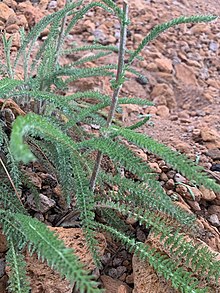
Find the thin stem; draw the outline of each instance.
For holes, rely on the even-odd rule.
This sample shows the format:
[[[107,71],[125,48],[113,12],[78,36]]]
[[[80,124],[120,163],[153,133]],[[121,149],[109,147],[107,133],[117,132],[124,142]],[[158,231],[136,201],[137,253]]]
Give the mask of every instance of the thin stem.
[[[18,192],[10,175],[4,163],[0,157],[0,162],[10,182],[12,187],[14,190],[16,195],[22,206],[23,206],[23,204],[21,200]]]
[[[56,53],[55,62],[55,66],[56,66],[59,60],[60,51],[62,46],[63,40],[65,36],[64,37],[64,32],[67,18],[67,14],[69,13],[66,13],[62,20],[61,25],[61,27],[57,42]],[[68,5],[69,2],[70,1],[66,0],[65,7]]]
[[[7,71],[10,78],[13,78],[13,71],[11,65],[10,52],[12,44],[12,40],[11,36],[7,41],[5,33],[2,37],[4,49],[5,57],[6,57]]]
[[[107,119],[107,128],[110,127],[114,116],[118,101],[118,97],[123,83],[124,69],[124,59],[126,48],[127,25],[128,21],[128,5],[126,1],[123,1],[123,19],[121,20],[120,39],[120,43],[118,59],[118,65],[116,77],[115,84],[116,85],[114,90],[111,104]],[[98,151],[92,175],[90,181],[90,188],[91,188],[93,192],[95,187],[97,177],[100,167],[103,155],[102,156],[102,152]]]

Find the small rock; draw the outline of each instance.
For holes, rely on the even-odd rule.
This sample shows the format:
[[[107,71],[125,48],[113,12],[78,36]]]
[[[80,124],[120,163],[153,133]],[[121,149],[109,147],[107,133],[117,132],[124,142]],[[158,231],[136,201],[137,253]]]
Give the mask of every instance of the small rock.
[[[107,253],[103,255],[101,259],[102,264],[105,265],[109,262],[111,258],[111,254],[109,253]]]
[[[216,171],[220,172],[220,164],[213,164],[210,169],[212,171]]]
[[[121,277],[127,270],[128,269],[124,266],[118,266],[116,270],[117,270],[117,278]]]
[[[161,117],[164,118],[166,118],[170,115],[169,108],[164,105],[159,106],[157,107],[157,111],[156,114]]]
[[[100,278],[104,286],[105,292],[106,293],[131,293],[132,291],[132,289],[123,282],[119,280],[117,280],[108,276],[104,275],[103,274]],[[123,291],[125,286],[127,291],[118,292],[118,290],[122,290],[121,286],[123,286]]]
[[[166,174],[168,178],[174,178],[174,177],[176,173],[174,170],[171,170],[166,173]]]
[[[209,218],[210,223],[214,226],[217,227],[219,227],[220,226],[220,222],[218,216],[216,214],[212,214]]]
[[[214,52],[216,52],[218,49],[218,43],[214,41],[211,41],[209,45],[209,49]]]
[[[88,19],[85,21],[84,22],[83,26],[85,26],[87,31],[91,32],[92,34],[94,32],[96,27],[94,21],[93,21],[89,19]]]
[[[190,145],[188,143],[184,142],[180,141],[182,142],[177,142],[175,146],[178,151],[185,154],[190,154],[192,149]]]
[[[48,7],[49,11],[51,9],[53,9],[57,8],[57,1],[53,0],[49,2]]]
[[[49,210],[56,205],[56,202],[52,199],[49,198],[43,194],[39,194],[39,208],[38,208],[33,195],[32,194],[27,197],[27,202],[31,209],[38,211],[42,213],[46,213]]]
[[[168,181],[168,175],[167,177],[166,173],[162,172],[160,175],[160,180],[166,182]]]
[[[11,14],[15,14],[14,11],[10,8],[4,3],[0,2],[0,20],[4,22],[6,22],[10,16]]]
[[[133,273],[129,275],[126,277],[126,283],[129,284],[133,284],[134,282],[134,277]]]
[[[117,258],[117,257],[113,259],[112,264],[114,267],[120,266],[122,264],[123,260],[122,258]]]
[[[194,211],[201,211],[201,209],[199,203],[196,201],[187,200],[187,202]]]
[[[151,97],[156,105],[164,105],[168,107],[170,109],[176,108],[177,105],[173,89],[168,85],[164,83],[160,84],[157,84],[155,85],[151,94]]]
[[[148,79],[146,77],[142,76],[139,76],[134,79],[139,83],[139,84],[144,85],[148,84]]]
[[[210,215],[215,214],[219,217],[217,218],[220,218],[220,206],[216,205],[211,205],[208,209],[208,214]]]
[[[202,35],[200,34],[204,33],[208,33],[210,32],[210,28],[205,24],[203,23],[199,23],[197,24],[196,24],[192,27],[190,31],[191,31],[193,35],[196,34]]]
[[[173,179],[169,179],[165,184],[164,187],[169,190],[173,190],[175,185],[175,184]]]
[[[149,162],[148,165],[149,163],[150,168],[154,170],[155,172],[159,174],[160,173],[162,172],[158,164],[159,163],[154,162],[154,163]]]
[[[187,64],[181,63],[175,65],[176,74],[176,78],[184,84],[187,85],[192,85],[196,87],[198,86],[196,76],[194,71],[192,67],[185,65]]]
[[[209,151],[208,149],[207,155],[213,159],[214,160],[220,160],[220,149],[210,149]]]
[[[139,228],[141,227],[138,227],[136,232],[136,236],[139,241],[144,242],[146,240],[146,236],[144,232]]]
[[[118,289],[117,293],[128,293],[129,292],[126,286],[124,285],[120,285]]]
[[[116,279],[117,279],[118,275],[117,269],[115,268],[111,268],[110,270],[109,268],[108,274],[111,278]]]
[[[219,148],[220,148],[220,136],[218,132],[217,131],[206,126],[202,128],[201,129],[201,137],[202,139],[205,143],[208,149]]]
[[[156,64],[159,69],[160,70],[164,72],[171,73],[173,70],[172,60],[171,60],[167,58],[156,58],[155,61]]]
[[[211,190],[208,189],[203,186],[202,186],[199,188],[202,194],[202,199],[209,201],[211,201],[215,199],[216,197],[215,193]]]
[[[187,182],[186,178],[181,175],[182,174],[176,173],[174,177],[174,181],[180,183],[186,183]]]
[[[17,32],[18,30],[19,32],[19,26],[16,24],[12,24],[6,27],[6,32],[12,34]]]
[[[188,200],[200,201],[201,197],[202,197],[202,193],[201,192],[197,187],[193,187],[180,184],[179,183],[176,187],[176,192],[180,194],[180,195]],[[191,194],[190,192],[191,190]]]

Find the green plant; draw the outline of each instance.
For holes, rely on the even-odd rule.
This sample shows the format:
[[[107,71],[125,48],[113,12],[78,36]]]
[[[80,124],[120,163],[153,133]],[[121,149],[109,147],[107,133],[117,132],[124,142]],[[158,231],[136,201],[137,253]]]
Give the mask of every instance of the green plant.
[[[173,287],[183,292],[210,292],[208,287],[204,287],[202,281],[217,282],[220,272],[220,263],[215,260],[215,256],[206,249],[195,244],[194,238],[197,232],[195,221],[195,217],[174,205],[171,199],[166,195],[149,166],[138,157],[124,144],[125,140],[146,149],[162,158],[190,180],[219,192],[220,187],[205,175],[202,169],[182,155],[157,142],[149,137],[134,131],[148,121],[149,116],[131,127],[124,127],[112,122],[115,112],[121,104],[135,103],[141,105],[151,104],[150,102],[136,98],[119,97],[120,91],[126,78],[126,71],[139,75],[131,66],[143,48],[160,34],[172,26],[183,23],[209,22],[217,18],[213,16],[203,16],[181,17],[153,28],[134,52],[126,50],[126,31],[128,22],[128,6],[124,1],[122,10],[111,0],[86,4],[81,1],[69,3],[61,10],[42,19],[27,36],[21,31],[22,43],[14,63],[10,61],[10,54],[11,41],[3,37],[6,61],[6,66],[2,66],[2,70],[7,77],[0,80],[0,99],[12,98],[20,105],[35,100],[34,113],[29,113],[24,116],[18,116],[13,123],[10,139],[3,123],[0,124],[0,143],[1,151],[4,155],[0,162],[5,175],[0,185],[1,214],[1,223],[8,240],[9,249],[7,258],[11,271],[9,288],[13,292],[29,292],[29,286],[24,271],[22,252],[26,245],[32,253],[36,251],[41,258],[72,282],[76,282],[77,288],[82,292],[101,292],[70,249],[66,249],[64,245],[45,225],[30,217],[24,207],[21,199],[22,185],[26,181],[20,165],[37,160],[57,177],[69,207],[74,196],[80,214],[83,232],[95,262],[99,267],[100,259],[96,249],[97,245],[93,232],[98,229],[107,231],[142,259],[147,259],[157,272],[172,282]],[[82,47],[75,47],[70,51],[64,51],[65,38],[76,23],[93,7],[100,7],[118,17],[121,25],[120,48],[96,44]],[[113,97],[97,91],[86,91],[64,96],[57,94],[61,89],[65,91],[73,81],[92,76],[111,76]],[[150,229],[153,234],[159,236],[165,253],[160,252],[153,248],[132,238],[124,221],[124,216],[131,216]],[[136,181],[125,177],[121,177],[119,172],[113,174],[100,168],[104,153],[116,166],[120,165],[136,177]],[[60,54],[89,50],[97,53],[80,59],[67,66],[60,66],[59,61]],[[113,52],[118,52],[118,64],[112,64],[90,68],[82,67],[86,62],[95,60]],[[34,60],[30,58],[35,42],[43,29],[50,25],[50,33],[36,54]],[[98,138],[84,131],[82,125],[89,123],[100,124],[100,134]],[[16,70],[19,60],[23,60],[24,80],[16,80]],[[105,221],[105,225],[95,220],[95,211],[100,213]],[[110,106],[106,120],[101,110]],[[97,150],[95,166],[90,157]],[[119,186],[116,193],[112,188],[113,184]],[[124,63],[125,55],[128,54],[128,63]],[[186,236],[191,236],[191,241],[186,240]],[[75,134],[76,140],[73,139],[71,133]],[[93,103],[87,102],[89,98]]]

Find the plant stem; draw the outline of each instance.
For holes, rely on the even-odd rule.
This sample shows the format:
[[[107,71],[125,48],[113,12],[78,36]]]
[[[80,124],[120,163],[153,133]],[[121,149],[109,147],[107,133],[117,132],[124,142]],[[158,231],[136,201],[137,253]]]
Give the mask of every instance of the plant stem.
[[[13,188],[16,195],[22,206],[23,206],[23,204],[20,198],[20,196],[11,177],[2,159],[0,157],[0,163],[2,166],[11,184],[12,188]]]
[[[64,33],[67,17],[67,13],[66,13],[62,20],[61,25],[61,26],[57,42],[56,53],[55,62],[55,66],[57,65],[59,58],[60,52],[63,42],[64,37]],[[65,7],[70,3],[68,2],[70,1],[66,0]]]
[[[122,86],[122,82],[124,75],[124,59],[126,48],[126,43],[128,16],[128,5],[126,1],[123,1],[123,19],[121,19],[120,40],[120,44],[118,58],[118,65],[115,83],[116,85],[114,90],[111,104],[107,119],[107,123],[106,128],[110,127],[114,116],[118,101],[118,97]],[[97,177],[100,167],[103,155],[102,156],[102,152],[98,151],[92,175],[90,181],[90,187],[94,192]]]

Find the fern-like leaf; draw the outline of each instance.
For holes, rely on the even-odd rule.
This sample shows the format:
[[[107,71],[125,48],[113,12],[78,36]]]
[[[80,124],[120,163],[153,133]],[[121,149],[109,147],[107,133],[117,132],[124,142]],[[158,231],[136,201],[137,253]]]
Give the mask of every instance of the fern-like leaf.
[[[124,138],[142,148],[144,148],[153,153],[161,157],[168,163],[174,167],[177,171],[181,173],[185,176],[190,180],[195,181],[199,185],[203,185],[208,188],[218,191],[220,191],[220,186],[202,172],[204,171],[202,167],[198,166],[192,161],[188,159],[185,155],[180,154],[176,152],[164,145],[147,136],[140,133],[137,133],[129,129],[121,129],[114,127],[113,131],[119,135],[123,136]]]
[[[179,289],[185,293],[201,293],[208,292],[209,288],[205,288],[199,289],[198,286],[199,282],[197,278],[194,277],[191,273],[186,271],[183,267],[176,267],[176,263],[166,255],[162,254],[147,244],[145,244],[138,242],[113,228],[102,224],[97,223],[97,226],[102,229],[107,231],[112,234],[115,238],[119,240],[126,246],[128,250],[132,252],[143,260],[147,260],[152,267],[161,275],[167,280],[170,280],[172,284],[175,289]]]
[[[211,15],[197,15],[193,16],[185,17],[187,16],[181,16],[168,22],[158,25],[155,26],[150,32],[142,41],[141,43],[135,51],[130,57],[127,66],[129,66],[140,53],[145,46],[151,41],[153,40],[159,35],[168,29],[176,25],[184,23],[192,23],[209,22],[214,20],[218,17],[217,16]]]
[[[8,222],[8,226],[12,225],[14,230],[22,231],[22,233],[30,244],[29,249],[33,252],[37,252],[39,258],[43,260],[47,260],[48,265],[55,269],[63,276],[64,276],[72,283],[76,282],[76,288],[80,290],[81,293],[87,292],[90,293],[97,293],[101,291],[97,288],[96,289],[96,284],[83,268],[83,266],[75,255],[73,250],[65,247],[64,243],[55,236],[53,232],[48,229],[44,224],[28,216],[16,213],[17,214],[10,215],[0,209],[0,213]],[[7,237],[10,237],[7,230],[4,231]]]
[[[24,256],[18,251],[16,249],[12,241],[9,240],[9,249],[6,256],[7,265],[9,266],[9,284],[8,288],[9,292],[15,293],[29,293],[31,289],[30,288],[29,280],[27,279],[26,270],[26,264],[24,258]]]

